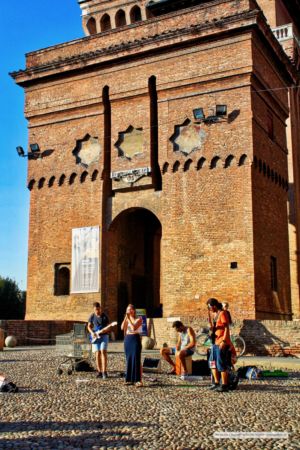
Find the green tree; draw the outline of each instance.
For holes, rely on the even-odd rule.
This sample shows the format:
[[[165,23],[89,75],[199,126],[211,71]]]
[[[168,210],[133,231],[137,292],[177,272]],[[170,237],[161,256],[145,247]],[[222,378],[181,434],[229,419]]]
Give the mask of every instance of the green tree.
[[[0,320],[24,319],[25,314],[26,296],[26,292],[20,290],[16,282],[8,277],[4,278],[0,276]]]

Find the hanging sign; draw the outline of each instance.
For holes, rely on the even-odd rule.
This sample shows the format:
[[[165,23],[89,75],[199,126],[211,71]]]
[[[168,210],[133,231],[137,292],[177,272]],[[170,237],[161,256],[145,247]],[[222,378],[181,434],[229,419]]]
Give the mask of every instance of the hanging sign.
[[[84,293],[99,292],[99,226],[91,227],[76,228],[72,230],[72,282],[71,293]]]
[[[148,336],[147,321],[146,309],[136,309],[136,316],[142,318],[142,327],[141,336]]]

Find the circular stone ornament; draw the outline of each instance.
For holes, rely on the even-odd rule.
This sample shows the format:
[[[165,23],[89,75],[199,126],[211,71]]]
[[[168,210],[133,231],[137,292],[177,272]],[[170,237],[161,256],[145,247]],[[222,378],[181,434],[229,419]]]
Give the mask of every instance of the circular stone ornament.
[[[146,336],[143,336],[142,339],[142,348],[145,350],[150,350],[154,348],[155,343],[154,339],[151,338]]]
[[[5,340],[5,346],[11,348],[12,348],[16,347],[17,343],[17,338],[14,336],[7,336]]]

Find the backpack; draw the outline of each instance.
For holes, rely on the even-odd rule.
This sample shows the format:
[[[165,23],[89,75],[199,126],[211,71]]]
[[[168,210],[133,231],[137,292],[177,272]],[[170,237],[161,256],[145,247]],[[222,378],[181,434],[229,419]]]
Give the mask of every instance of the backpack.
[[[237,388],[239,381],[239,376],[237,371],[231,369],[229,372],[228,379],[228,384],[229,390],[233,390],[237,389]]]
[[[77,372],[89,372],[93,371],[93,369],[89,363],[88,361],[83,360],[81,361],[76,362],[74,366],[74,370]]]
[[[251,380],[255,380],[261,377],[261,370],[259,369],[255,366],[243,366],[245,367],[240,367],[238,370],[238,374],[240,378],[248,379]]]
[[[6,381],[4,383],[3,381],[0,387],[0,392],[3,393],[17,393],[19,390],[17,386],[14,383]]]
[[[192,363],[192,375],[201,376],[209,376],[211,373],[207,360],[193,360]]]

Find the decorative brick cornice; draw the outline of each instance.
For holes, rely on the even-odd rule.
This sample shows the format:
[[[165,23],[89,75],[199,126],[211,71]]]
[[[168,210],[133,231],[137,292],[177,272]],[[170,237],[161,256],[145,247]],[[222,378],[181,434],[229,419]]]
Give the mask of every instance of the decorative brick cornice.
[[[153,44],[161,43],[164,44],[158,48],[161,49],[163,45],[168,46],[170,40],[185,36],[187,37],[186,41],[191,40],[195,40],[199,38],[199,34],[211,29],[218,30],[218,34],[231,31],[227,27],[238,22],[242,22],[241,28],[245,28],[256,24],[256,18],[258,14],[258,10],[250,10],[237,14],[232,15],[221,19],[216,19],[199,24],[192,25],[188,27],[167,30],[159,34],[151,35],[143,38],[112,45],[88,52],[64,58],[60,58],[44,64],[34,66],[26,69],[9,73],[20,85],[24,85],[34,80],[33,76],[38,75],[39,77],[49,71],[64,69],[67,65],[67,70],[77,70],[79,65],[83,63],[91,65],[98,64],[97,58],[112,55],[116,55],[121,52],[139,49],[142,53],[146,51],[155,51],[157,47],[147,48]],[[180,42],[171,43],[175,46]],[[21,77],[27,77],[29,78],[20,80]],[[207,35],[200,38],[207,38]]]

